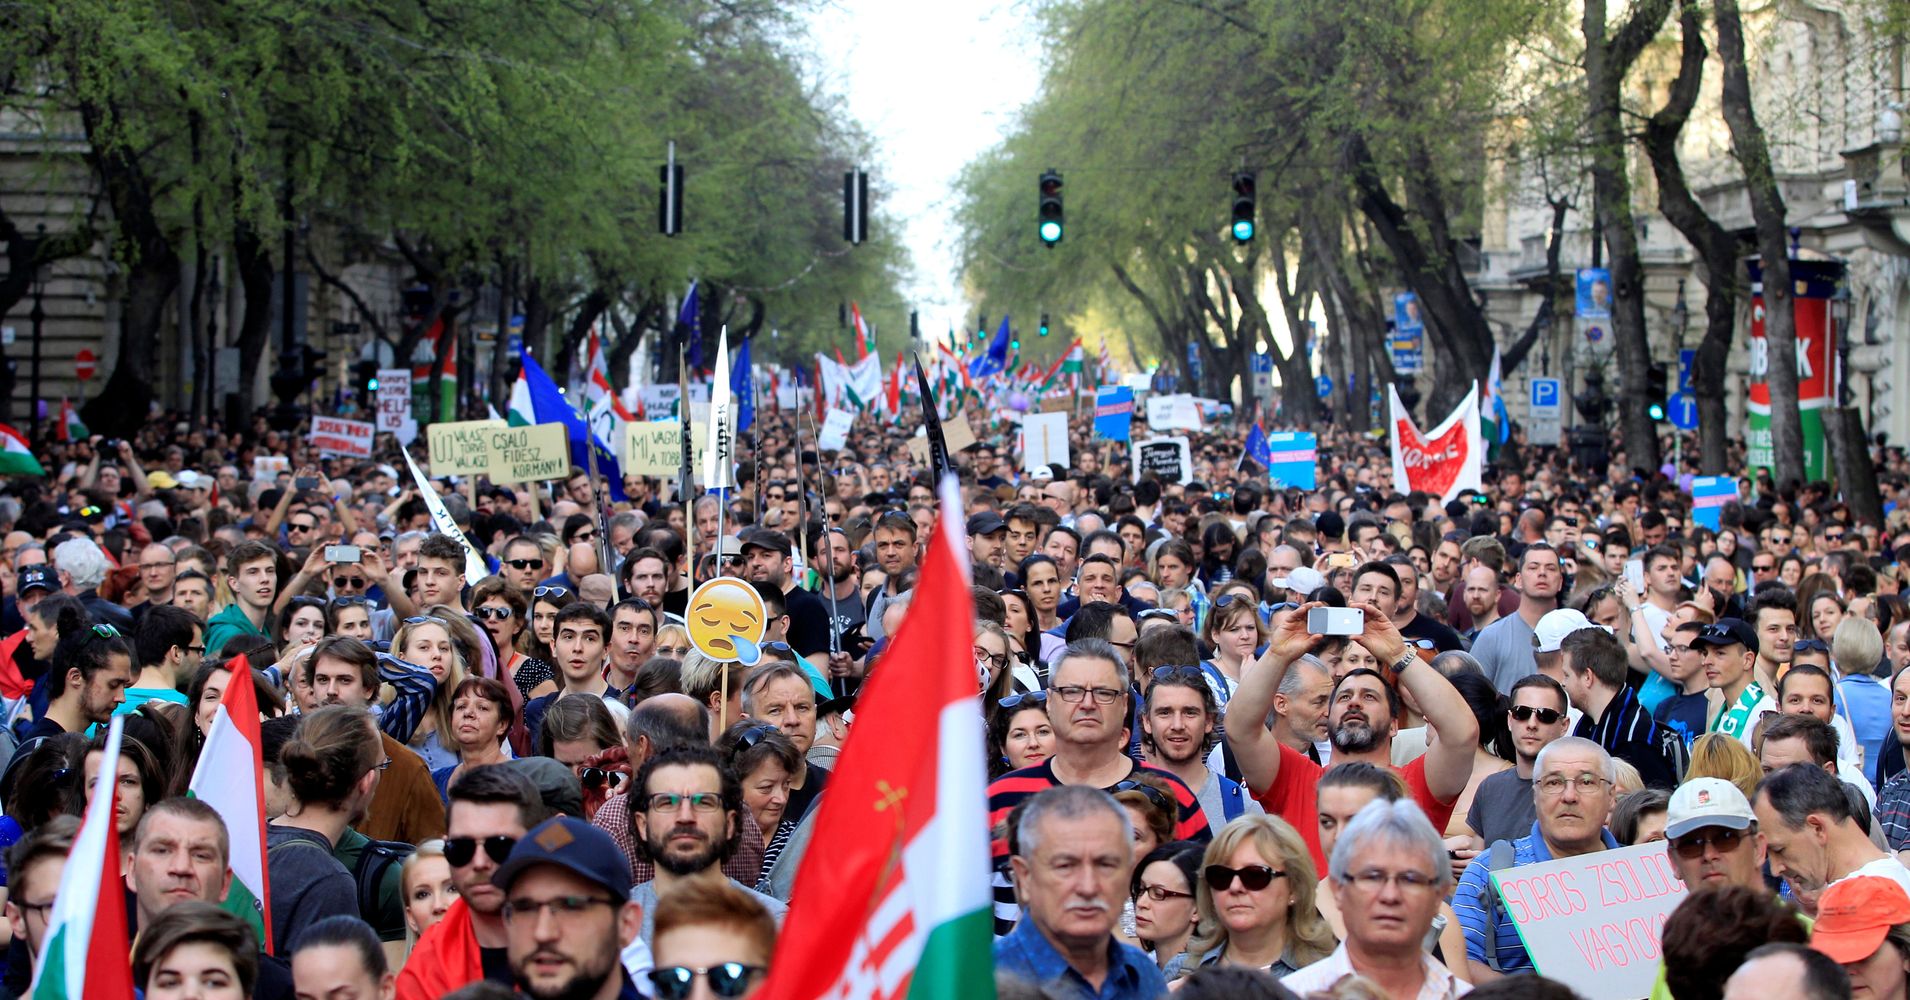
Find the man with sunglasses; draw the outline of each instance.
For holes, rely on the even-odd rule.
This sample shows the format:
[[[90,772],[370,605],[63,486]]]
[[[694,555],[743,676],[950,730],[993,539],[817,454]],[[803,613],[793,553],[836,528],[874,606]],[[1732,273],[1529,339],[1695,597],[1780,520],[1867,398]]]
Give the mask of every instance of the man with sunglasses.
[[[541,548],[534,540],[524,536],[517,536],[506,543],[500,558],[499,574],[528,595],[545,576],[544,570],[546,565]]]
[[[776,921],[763,906],[747,894],[725,884],[698,884],[684,887],[659,901],[655,919],[654,967],[646,975],[657,1000],[697,1000],[711,995],[729,1000],[751,996],[758,989],[774,951],[778,930]],[[707,994],[696,990],[699,980],[707,986]]]
[[[1771,892],[1762,872],[1767,847],[1758,827],[1758,817],[1740,789],[1729,781],[1714,777],[1701,777],[1682,783],[1669,799],[1665,832],[1666,853],[1673,869],[1691,892],[1706,888],[1734,886],[1764,894]],[[1671,998],[1662,958],[1651,998]]]
[[[1532,787],[1537,757],[1544,748],[1570,732],[1569,700],[1563,687],[1554,678],[1535,673],[1515,683],[1507,713],[1507,723],[1515,754],[1514,767],[1488,776],[1480,782],[1464,822],[1483,845],[1524,836],[1538,818]]]
[[[476,766],[461,773],[448,788],[449,806],[444,854],[459,897],[441,921],[422,933],[397,979],[397,1000],[431,1000],[480,979],[512,986],[514,978],[507,949],[510,939],[503,913],[507,894],[493,882],[493,875],[510,859],[512,851],[549,813],[531,779],[504,764]],[[621,859],[621,853],[613,850],[607,853]]]

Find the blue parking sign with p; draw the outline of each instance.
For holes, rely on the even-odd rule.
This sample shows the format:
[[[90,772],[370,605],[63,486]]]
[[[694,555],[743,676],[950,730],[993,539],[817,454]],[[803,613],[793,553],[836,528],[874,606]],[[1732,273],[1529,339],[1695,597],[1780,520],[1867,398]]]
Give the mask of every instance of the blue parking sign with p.
[[[1541,378],[1530,381],[1531,405],[1534,407],[1553,407],[1559,405],[1560,384],[1558,380]]]

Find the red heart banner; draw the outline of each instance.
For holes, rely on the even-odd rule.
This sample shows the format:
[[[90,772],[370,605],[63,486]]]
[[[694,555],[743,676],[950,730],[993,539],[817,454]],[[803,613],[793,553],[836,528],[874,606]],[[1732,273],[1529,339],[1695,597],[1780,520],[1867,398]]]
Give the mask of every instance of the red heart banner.
[[[1396,489],[1403,493],[1420,492],[1439,497],[1443,504],[1465,488],[1480,488],[1482,484],[1483,444],[1478,425],[1477,384],[1450,415],[1429,434],[1421,433],[1394,393],[1392,400],[1392,454]]]

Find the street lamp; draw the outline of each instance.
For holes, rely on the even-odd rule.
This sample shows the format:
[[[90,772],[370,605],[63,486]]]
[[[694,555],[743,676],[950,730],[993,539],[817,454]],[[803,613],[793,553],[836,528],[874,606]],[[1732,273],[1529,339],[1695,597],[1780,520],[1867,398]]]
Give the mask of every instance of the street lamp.
[[[1893,101],[1885,104],[1878,114],[1876,121],[1877,138],[1880,144],[1886,146],[1897,146],[1903,142],[1903,124],[1902,113],[1904,105],[1898,102]]]
[[[33,302],[30,313],[32,343],[31,366],[32,429],[36,436],[40,427],[42,406],[41,384],[43,331],[45,316],[43,304],[45,284],[45,267],[36,263],[31,291]],[[44,243],[46,226],[42,223],[36,227],[36,257],[38,248]]]

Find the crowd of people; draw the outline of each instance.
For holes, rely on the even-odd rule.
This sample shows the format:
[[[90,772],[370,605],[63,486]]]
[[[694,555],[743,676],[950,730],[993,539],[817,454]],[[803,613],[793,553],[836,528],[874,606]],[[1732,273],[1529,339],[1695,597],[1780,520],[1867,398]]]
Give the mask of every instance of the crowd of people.
[[[1910,471],[1898,450],[1879,457],[1887,523],[1858,523],[1829,486],[1750,479],[1707,527],[1685,492],[1692,468],[1580,470],[1555,451],[1508,445],[1481,485],[1449,499],[1395,492],[1384,442],[1324,431],[1315,490],[1279,486],[1242,454],[1243,426],[1194,432],[1184,477],[1134,476],[1125,443],[1101,441],[1078,415],[1067,464],[1024,469],[1009,425],[956,455],[973,594],[976,694],[987,741],[997,984],[1001,997],[1572,997],[1529,953],[1493,876],[1523,866],[1657,842],[1688,892],[1663,923],[1657,998],[1905,998],[1910,969],[1910,605],[1910,510],[1899,505]],[[388,438],[371,461],[320,456],[297,433],[155,422],[135,440],[42,445],[46,479],[13,478],[0,493],[0,842],[7,934],[0,994],[26,994],[82,813],[109,772],[136,983],[148,998],[747,997],[765,982],[799,866],[830,864],[810,837],[867,679],[910,613],[917,565],[938,522],[936,486],[905,427],[864,420],[843,450],[819,452],[774,411],[757,413],[733,490],[682,497],[671,480],[414,481]],[[250,684],[262,716],[269,909],[235,907],[232,834],[215,809],[186,792],[226,689]],[[692,583],[726,575],[749,581],[768,615],[756,663],[722,661],[694,648],[686,619]],[[104,760],[112,718],[124,716],[117,760]],[[434,528],[436,504],[464,537]]]

